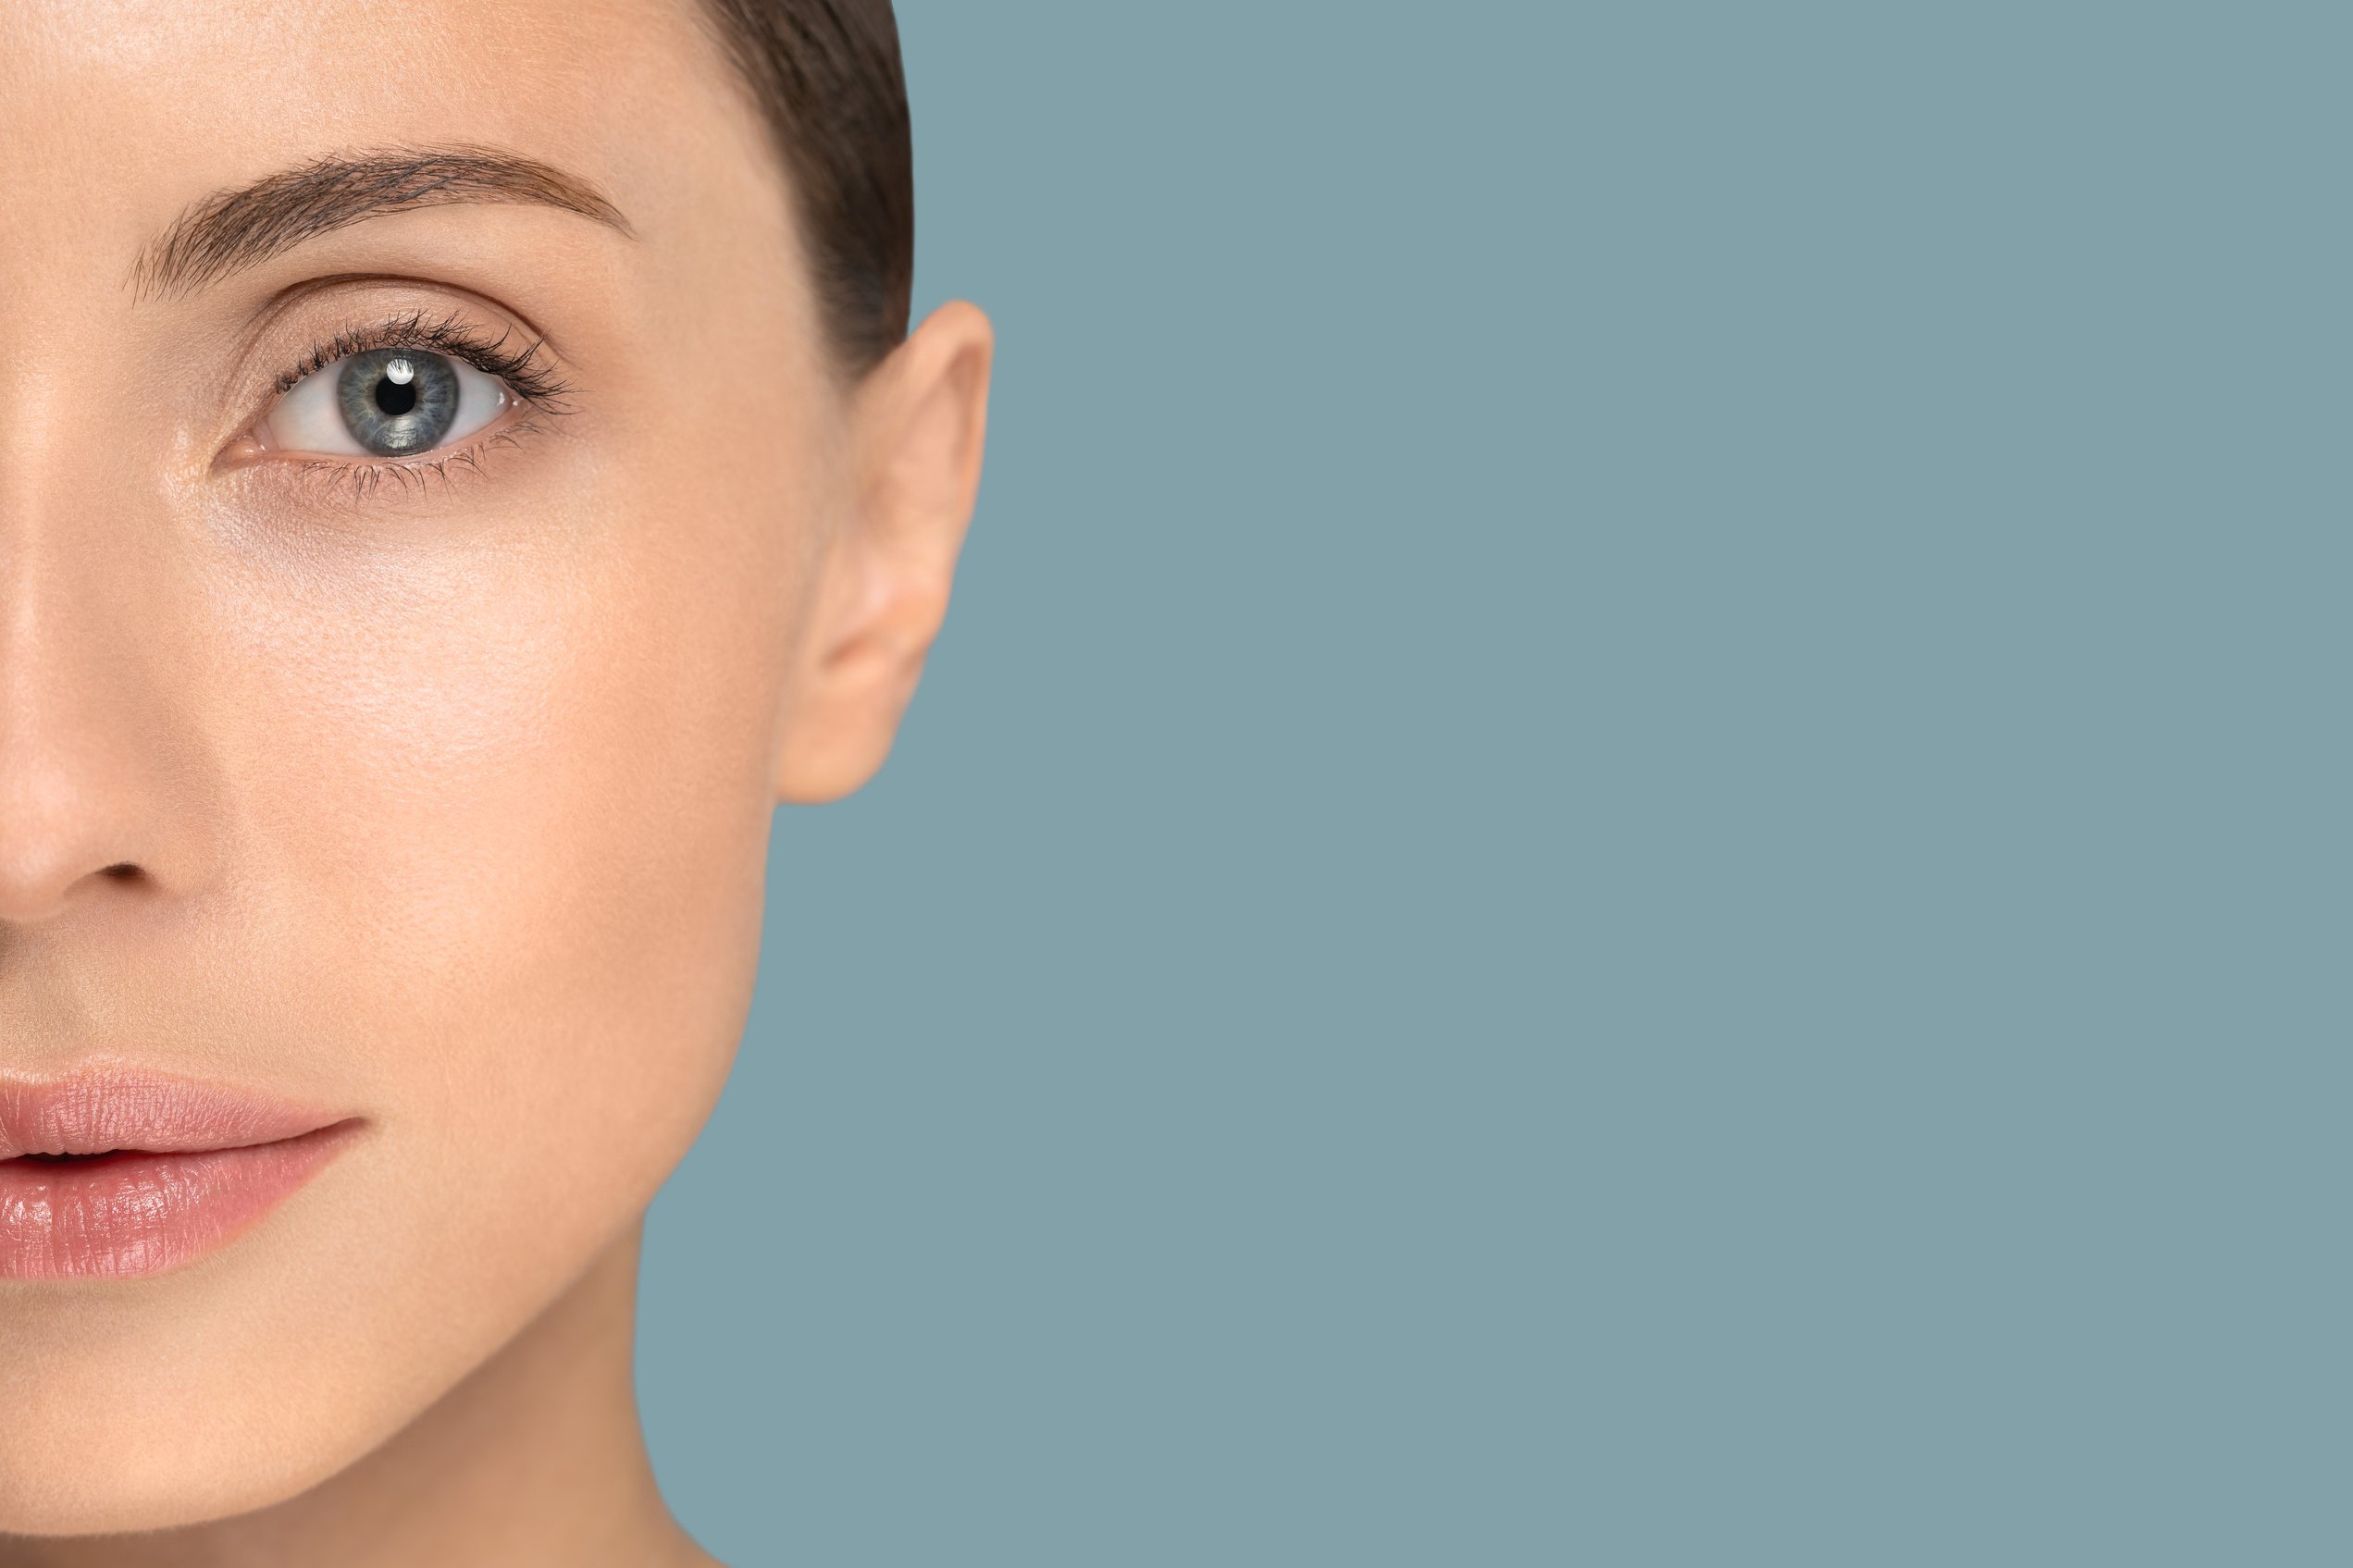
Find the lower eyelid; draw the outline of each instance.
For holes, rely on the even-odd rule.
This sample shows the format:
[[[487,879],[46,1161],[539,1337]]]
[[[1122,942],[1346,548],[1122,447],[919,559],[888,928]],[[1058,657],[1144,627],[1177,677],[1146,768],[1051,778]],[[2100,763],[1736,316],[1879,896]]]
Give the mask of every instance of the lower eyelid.
[[[495,453],[522,445],[542,433],[540,424],[526,411],[522,416],[494,427],[470,440],[408,459],[353,461],[317,454],[287,453],[277,462],[251,466],[272,470],[295,485],[313,490],[324,500],[353,501],[421,494],[452,484],[462,484],[485,475]]]

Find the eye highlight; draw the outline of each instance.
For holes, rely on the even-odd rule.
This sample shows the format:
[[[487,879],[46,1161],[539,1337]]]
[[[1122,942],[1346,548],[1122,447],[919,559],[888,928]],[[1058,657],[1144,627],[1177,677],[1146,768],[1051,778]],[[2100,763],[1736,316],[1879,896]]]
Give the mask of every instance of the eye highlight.
[[[280,397],[260,426],[270,448],[282,451],[384,458],[421,455],[476,434],[520,401],[502,382],[463,362],[420,348],[399,347],[372,350],[338,358],[305,376]]]

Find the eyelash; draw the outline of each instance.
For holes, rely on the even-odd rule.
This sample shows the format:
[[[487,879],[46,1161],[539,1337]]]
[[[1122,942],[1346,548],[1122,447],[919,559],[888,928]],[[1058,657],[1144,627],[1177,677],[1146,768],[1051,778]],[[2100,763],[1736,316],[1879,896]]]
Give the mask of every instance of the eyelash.
[[[502,383],[521,400],[526,414],[467,445],[444,453],[402,462],[364,462],[322,458],[303,459],[290,464],[296,474],[347,486],[354,500],[366,498],[390,479],[406,489],[437,479],[449,483],[452,467],[478,472],[482,454],[544,429],[538,416],[559,417],[571,413],[571,385],[557,373],[541,338],[513,348],[513,330],[490,340],[456,315],[434,318],[416,311],[408,315],[341,331],[316,345],[273,384],[273,397],[282,397],[309,376],[353,354],[395,348],[412,348],[463,361]]]

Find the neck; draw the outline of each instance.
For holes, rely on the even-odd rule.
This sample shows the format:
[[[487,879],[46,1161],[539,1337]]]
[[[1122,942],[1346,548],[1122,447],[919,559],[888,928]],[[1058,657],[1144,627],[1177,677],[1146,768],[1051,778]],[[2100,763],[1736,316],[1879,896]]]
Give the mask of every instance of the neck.
[[[672,1518],[657,1488],[643,1441],[634,1390],[634,1332],[641,1219],[524,1331],[394,1438],[329,1480],[284,1503],[229,1519],[136,1536],[0,1538],[0,1568],[413,1568],[420,1562],[461,1568],[717,1568]]]

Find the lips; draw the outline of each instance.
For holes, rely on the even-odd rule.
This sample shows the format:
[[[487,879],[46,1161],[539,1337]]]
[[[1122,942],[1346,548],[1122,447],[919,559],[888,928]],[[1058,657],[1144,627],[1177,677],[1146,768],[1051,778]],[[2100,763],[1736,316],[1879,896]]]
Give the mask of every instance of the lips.
[[[165,1272],[216,1251],[251,1228],[320,1169],[363,1126],[358,1118],[294,1105],[246,1091],[141,1070],[93,1067],[67,1078],[33,1080],[0,1076],[0,1279],[130,1278]]]

